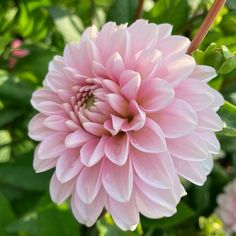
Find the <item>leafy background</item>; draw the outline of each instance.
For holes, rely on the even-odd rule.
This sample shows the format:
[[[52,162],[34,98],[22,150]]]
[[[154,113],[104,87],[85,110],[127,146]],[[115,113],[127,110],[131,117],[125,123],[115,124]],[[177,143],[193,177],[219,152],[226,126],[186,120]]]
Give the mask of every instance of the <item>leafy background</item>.
[[[193,54],[198,64],[207,64],[216,68],[218,75],[209,85],[221,91],[227,101],[219,112],[224,122],[224,130],[218,134],[222,147],[221,153],[215,157],[215,164],[213,170],[204,186],[200,187],[184,182],[188,195],[184,197],[178,207],[178,212],[172,217],[153,221],[142,216],[141,223],[135,232],[122,232],[114,224],[110,216],[106,214],[98,221],[95,227],[89,229],[77,223],[71,213],[67,203],[57,206],[51,202],[48,192],[48,186],[51,172],[35,174],[32,167],[33,153],[35,143],[27,137],[27,123],[35,113],[30,104],[30,98],[33,91],[40,86],[47,72],[48,63],[54,55],[62,53],[66,42],[79,40],[81,34],[86,27],[93,24],[99,27],[106,21],[110,20],[122,23],[134,21],[138,0],[13,0],[0,0],[0,236],[47,236],[104,235],[121,236],[143,235],[147,236],[158,235],[168,236],[185,235],[225,235],[222,223],[214,213],[216,206],[216,197],[222,190],[225,185],[236,176],[236,51],[236,0],[228,0],[201,46],[202,47]],[[207,13],[213,1],[209,0],[145,0],[143,14],[144,18],[156,23],[167,22],[174,24],[174,33],[193,37]],[[11,44],[16,38],[23,41],[22,49],[27,49],[29,53],[26,57],[14,59],[18,62],[12,68],[9,63],[14,57]]]

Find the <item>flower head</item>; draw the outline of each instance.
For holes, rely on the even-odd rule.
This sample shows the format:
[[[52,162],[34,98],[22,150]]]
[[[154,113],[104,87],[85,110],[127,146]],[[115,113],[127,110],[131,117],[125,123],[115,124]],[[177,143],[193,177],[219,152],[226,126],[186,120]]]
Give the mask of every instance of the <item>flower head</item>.
[[[50,186],[51,197],[56,203],[61,203],[71,196],[72,210],[78,221],[89,226],[94,224],[104,208],[110,213],[118,226],[123,230],[134,229],[139,222],[139,212],[148,217],[155,218],[170,216],[176,212],[176,206],[185,192],[179,178],[181,176],[198,185],[202,185],[211,169],[213,163],[211,155],[218,152],[220,147],[214,132],[222,129],[222,123],[216,112],[223,100],[220,94],[206,84],[216,75],[214,68],[197,65],[192,57],[185,54],[190,42],[186,37],[171,35],[172,26],[168,24],[149,24],[144,20],[139,20],[128,27],[124,25],[119,26],[111,22],[104,25],[99,33],[95,27],[88,28],[82,36],[80,42],[67,45],[62,56],[56,56],[50,64],[48,73],[44,81],[44,87],[33,93],[32,104],[39,112],[29,123],[29,134],[31,138],[41,142],[35,150],[34,167],[38,173],[56,167]]]
[[[235,179],[227,185],[224,189],[224,193],[220,194],[217,198],[218,208],[216,212],[223,222],[226,229],[227,230],[231,232],[236,232],[236,179]]]

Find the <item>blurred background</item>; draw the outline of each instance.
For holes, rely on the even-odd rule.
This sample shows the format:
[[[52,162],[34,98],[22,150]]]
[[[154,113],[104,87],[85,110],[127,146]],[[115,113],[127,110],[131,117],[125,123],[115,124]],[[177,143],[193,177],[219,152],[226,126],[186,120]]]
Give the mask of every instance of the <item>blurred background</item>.
[[[100,27],[107,21],[114,21],[118,23],[133,23],[137,10],[138,0],[0,0],[0,236],[62,236],[99,235],[124,236],[141,235],[150,236],[155,235],[162,236],[192,236],[197,235],[202,236],[225,235],[222,222],[214,213],[216,206],[216,196],[221,193],[224,186],[236,176],[236,106],[236,34],[236,0],[228,0],[200,48],[193,54],[198,64],[207,64],[215,67],[219,75],[209,85],[221,91],[227,101],[219,112],[224,122],[224,130],[218,134],[222,147],[221,153],[215,157],[215,164],[213,170],[204,186],[200,187],[184,182],[188,195],[184,197],[178,207],[178,211],[173,217],[157,220],[152,220],[142,217],[141,223],[135,232],[122,232],[113,224],[112,220],[108,214],[99,220],[95,227],[88,229],[76,222],[71,213],[67,202],[59,206],[52,203],[49,196],[48,189],[51,172],[35,174],[32,167],[33,153],[36,144],[27,137],[27,125],[30,119],[35,113],[30,104],[31,93],[40,86],[47,72],[48,64],[54,55],[61,54],[66,43],[72,41],[78,41],[83,30],[92,24]],[[168,22],[174,25],[174,34],[184,35],[192,39],[207,13],[213,1],[209,0],[145,0],[142,17],[154,23]]]

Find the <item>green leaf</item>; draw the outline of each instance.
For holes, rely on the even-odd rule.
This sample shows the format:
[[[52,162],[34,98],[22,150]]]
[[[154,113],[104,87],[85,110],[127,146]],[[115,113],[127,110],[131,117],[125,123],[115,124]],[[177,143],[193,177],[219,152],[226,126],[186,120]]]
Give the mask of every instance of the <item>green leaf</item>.
[[[138,3],[138,0],[113,0],[112,4],[109,10],[107,17],[107,21],[113,21],[117,23],[118,24],[126,23],[130,23],[133,21],[134,21],[135,16]]]
[[[9,236],[13,234],[11,234],[7,233],[5,229],[7,225],[15,219],[15,215],[8,200],[6,199],[2,193],[0,193],[0,213],[1,211],[0,218],[0,235],[3,236]]]
[[[236,54],[235,56],[229,57],[221,66],[218,71],[219,74],[227,74],[234,70],[235,68],[236,70]]]
[[[147,227],[164,228],[162,229],[172,227],[180,224],[184,222],[195,215],[195,213],[187,204],[182,201],[179,204],[177,207],[177,212],[172,217],[159,219],[155,220],[150,219],[143,217],[141,217],[141,221],[142,225]]]
[[[17,164],[17,165],[13,163],[12,164],[8,163],[3,163],[1,164],[0,165],[0,182],[18,187],[26,190],[37,191],[44,191],[49,188],[48,187],[49,180],[50,176],[49,173],[37,174],[34,171],[32,165],[21,164]],[[33,161],[33,156],[32,159]]]
[[[22,115],[24,111],[23,110],[19,110],[11,108],[7,108],[9,109],[0,110],[0,127],[4,127],[3,126],[12,122],[17,118]]]
[[[223,131],[222,131],[217,134],[225,136],[236,137],[236,106],[231,103],[227,101],[225,101],[225,104],[221,107],[219,111],[219,116],[220,114],[222,121],[223,119]]]
[[[65,41],[68,42],[75,41],[79,41],[81,32],[85,29],[81,20],[77,15],[69,13],[63,9],[55,7],[50,7],[49,9],[49,13],[53,19],[56,27],[59,32],[61,33],[64,38]]]
[[[38,228],[37,219],[37,215],[35,212],[33,213],[28,214],[21,218],[11,223],[7,228],[7,232],[16,233],[27,233],[33,236],[38,235]]]
[[[149,19],[151,22],[160,23],[169,23],[173,25],[174,27],[173,29],[174,33],[181,31],[181,29],[187,21],[188,20],[189,8],[188,1],[186,0],[160,0],[156,2],[156,3],[149,13],[148,11],[145,15],[145,18]]]

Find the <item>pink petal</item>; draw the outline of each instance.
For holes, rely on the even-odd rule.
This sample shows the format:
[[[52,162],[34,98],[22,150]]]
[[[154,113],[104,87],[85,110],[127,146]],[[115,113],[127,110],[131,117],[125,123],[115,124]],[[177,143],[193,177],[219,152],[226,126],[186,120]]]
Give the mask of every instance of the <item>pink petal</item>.
[[[57,158],[45,160],[41,160],[38,155],[38,149],[39,145],[38,145],[35,150],[34,153],[33,167],[36,173],[40,173],[48,170],[55,167],[57,162]]]
[[[32,94],[32,96],[31,103],[33,107],[37,110],[38,110],[39,103],[40,104],[44,102],[50,101],[52,102],[59,103],[60,105],[61,100],[59,96],[47,88],[42,88],[37,90]]]
[[[163,80],[155,78],[152,79],[144,80],[143,80],[140,87],[138,94],[138,103],[143,107],[144,111],[149,112],[157,111],[158,110],[162,109],[168,105],[170,103],[174,96],[174,91],[170,84],[167,82]]]
[[[80,161],[79,150],[75,149],[76,150],[72,150],[68,149],[61,154],[56,165],[56,173],[58,180],[62,183],[68,182],[69,181],[77,175],[78,175],[83,168],[84,166]]]
[[[107,72],[111,77],[114,81],[118,81],[118,79],[123,71],[124,70],[124,66],[122,58],[118,52],[115,52],[113,55],[112,54],[106,63],[106,66]]]
[[[135,66],[135,70],[139,72],[140,74],[142,79],[145,79],[153,77],[153,75],[157,69],[160,65],[162,61],[162,55],[160,51],[151,49],[145,49],[141,51],[135,56],[137,57]]]
[[[89,133],[81,128],[78,128],[77,131],[74,132],[68,135],[65,140],[65,146],[69,148],[73,148],[82,146],[82,145],[88,141],[93,140],[95,136]]]
[[[222,130],[223,126],[223,123],[219,116],[214,110],[210,109],[207,109],[197,112],[198,117],[199,121],[198,126],[199,128],[207,130],[218,131]]]
[[[121,75],[119,80],[121,87],[121,92],[125,97],[128,101],[135,99],[133,100],[135,100],[138,92],[141,81],[141,77],[140,77],[139,73],[129,70],[125,70]]]
[[[92,140],[83,145],[80,151],[81,161],[83,164],[89,167],[93,166],[94,165],[102,159],[105,153],[104,154],[105,145],[107,141],[108,137],[106,136],[102,136],[101,139]]]
[[[78,178],[76,186],[76,191],[80,199],[86,204],[90,204],[93,202],[97,195],[101,187],[101,178],[103,167],[103,163],[101,160],[99,163],[91,167],[85,167],[79,175]]]
[[[29,132],[28,133],[29,137],[34,140],[38,141],[42,141],[44,139],[53,132],[53,131],[43,125],[44,121],[46,117],[46,116],[43,115],[39,113],[40,114],[35,115],[30,121],[28,125]]]
[[[89,204],[86,204],[79,198],[77,193],[74,193],[72,196],[71,205],[72,211],[75,217],[80,223],[84,224],[88,227],[90,227],[94,224],[95,224],[98,218],[101,214],[104,207],[106,196],[103,190],[101,190],[97,195],[93,202]]]
[[[140,129],[144,126],[146,119],[146,113],[139,108],[139,106],[135,100],[132,100],[129,104],[128,109],[130,114],[131,120],[126,119],[124,123],[122,123],[122,131],[129,131],[134,130],[136,131]]]
[[[147,197],[152,201],[155,202],[168,210],[174,210],[180,199],[183,193],[183,186],[181,192],[177,192],[174,190],[180,187],[176,185],[181,185],[180,181],[179,183],[179,179],[176,175],[175,188],[174,186],[168,189],[165,189],[155,188],[149,185],[148,185],[140,179],[139,178],[135,178],[135,183],[139,191],[140,191]]]
[[[204,65],[196,65],[195,69],[193,71],[189,77],[192,79],[194,79],[199,80],[204,82],[208,82],[212,79],[217,76],[215,69],[212,67]]]
[[[189,161],[183,160],[179,158],[175,158],[173,157],[174,164],[177,172],[178,172],[178,174],[195,184],[198,185],[203,185],[206,180],[206,173],[199,162],[193,161]]]
[[[64,141],[67,134],[65,133],[60,132],[56,132],[51,134],[42,141],[39,146],[38,151],[38,155],[41,160],[54,158],[58,157],[61,153],[61,152],[65,150],[65,148]]]
[[[44,125],[49,128],[57,131],[69,131],[68,127],[66,126],[66,122],[68,119],[63,116],[57,115],[53,115],[49,117],[47,117],[44,121]]]
[[[84,129],[89,132],[89,133],[97,136],[101,136],[107,133],[107,132],[104,128],[102,124],[100,124],[92,122],[84,122],[83,125]]]
[[[112,217],[115,222],[121,229],[125,231],[128,230],[134,230],[139,222],[139,213],[137,210],[137,209],[134,198],[132,197],[129,201],[122,203],[118,202],[111,198],[110,197],[106,206],[107,210],[111,213]]]
[[[175,177],[175,171],[173,163],[170,156],[167,152],[165,153],[152,154],[148,153],[141,152],[132,148],[131,151],[130,155],[136,174],[147,184],[154,187],[164,189],[169,188],[173,185]]]
[[[162,205],[149,199],[146,195],[137,188],[135,190],[135,199],[137,208],[140,213],[149,218],[157,218],[168,217],[176,213],[176,208],[168,209]]]
[[[160,40],[157,44],[157,49],[160,50],[163,55],[167,56],[168,54],[185,53],[186,53],[187,50],[190,44],[190,40],[187,38],[183,36],[176,35],[172,35],[170,36]]]
[[[194,59],[190,56],[186,55],[172,54],[174,55],[166,58],[163,58],[163,62],[161,68],[160,68],[158,73],[158,77],[163,79],[167,81],[173,85],[174,86],[176,86],[183,81],[189,77],[196,65]]]
[[[132,43],[132,46],[131,44],[134,53],[142,50],[145,48],[154,48],[158,39],[158,28],[156,24],[147,24],[149,23],[145,20],[142,19],[135,21],[133,24],[128,27],[128,31],[129,31]],[[140,35],[140,29],[142,29],[142,33]]]
[[[187,135],[176,139],[168,139],[167,142],[168,149],[172,155],[173,155],[181,159],[189,161],[199,161],[204,160],[208,158],[208,149],[204,141],[197,133],[193,132],[193,133]]]
[[[218,154],[220,150],[220,144],[214,132],[209,130],[210,131],[206,130],[202,130],[203,129],[195,131],[202,137],[206,144],[210,153],[214,154]]]
[[[74,191],[75,183],[75,179],[73,179],[67,182],[62,184],[57,178],[55,173],[54,173],[51,179],[50,184],[50,194],[52,199],[55,203],[60,204],[64,202],[72,193]]]
[[[133,184],[133,176],[132,165],[129,159],[128,159],[126,163],[122,166],[118,166],[114,164],[108,160],[105,161],[103,170],[102,181],[104,187],[108,195],[115,200],[119,202],[126,202],[130,200],[132,192]]]
[[[40,102],[42,103],[38,104],[37,109],[39,111],[45,115],[47,116],[56,115],[64,115],[65,113],[63,106],[61,104],[51,101],[48,101],[44,102]]]
[[[115,164],[120,166],[124,165],[128,157],[129,149],[129,141],[128,137],[126,133],[120,133],[122,134],[118,134],[109,138],[105,145],[105,154],[109,160],[113,162]]]
[[[160,40],[164,38],[166,38],[171,35],[172,30],[173,26],[172,25],[167,23],[165,23],[157,25],[158,31],[158,39]]]
[[[176,93],[176,97],[182,99],[187,102],[197,111],[202,110],[210,106],[214,101],[214,95],[212,95],[210,87],[206,84],[201,82],[201,81],[190,79],[188,79],[180,84],[176,89],[175,91]]]
[[[114,111],[121,115],[125,116],[127,113],[128,104],[125,98],[124,99],[121,95],[112,93],[107,95],[107,101],[110,106],[111,106]]]
[[[167,138],[175,138],[183,136],[193,131],[197,125],[198,119],[197,121],[197,116],[195,112],[191,106],[187,103],[179,99],[173,99],[173,102],[165,108],[158,112],[151,114],[150,115],[150,116],[160,127]]]
[[[155,153],[164,152],[166,149],[166,145],[164,136],[159,126],[152,120],[148,118],[146,118],[146,122],[144,126],[140,129],[137,131],[131,131],[129,132],[130,142],[135,148],[141,151],[149,153]]]

